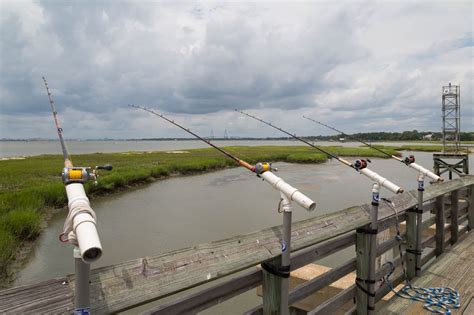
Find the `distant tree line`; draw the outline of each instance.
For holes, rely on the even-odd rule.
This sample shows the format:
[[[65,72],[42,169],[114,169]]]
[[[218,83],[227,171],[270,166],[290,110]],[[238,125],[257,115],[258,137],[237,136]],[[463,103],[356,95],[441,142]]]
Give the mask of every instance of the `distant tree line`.
[[[388,141],[411,140],[442,140],[442,132],[429,132],[413,130],[412,131],[394,132],[381,132],[359,133],[349,135],[362,140],[375,141]],[[474,141],[474,132],[460,132],[460,141]],[[340,134],[338,135],[326,136],[322,136],[314,137],[320,140],[338,140],[341,138],[346,138]]]

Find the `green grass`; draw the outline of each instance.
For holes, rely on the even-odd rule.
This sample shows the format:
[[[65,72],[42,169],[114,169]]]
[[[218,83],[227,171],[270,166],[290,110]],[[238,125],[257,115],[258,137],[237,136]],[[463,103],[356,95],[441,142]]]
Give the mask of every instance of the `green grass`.
[[[60,178],[60,173],[63,167],[63,160],[61,155],[42,155],[27,158],[23,160],[10,160],[0,161],[0,267],[0,278],[13,258],[15,253],[24,241],[33,240],[40,234],[41,222],[47,209],[67,206],[66,192]],[[128,188],[132,185],[149,182],[172,175],[196,174],[228,167],[237,167],[235,162],[213,148],[187,150],[185,153],[147,152],[105,153],[88,154],[73,156],[72,160],[76,166],[92,166],[110,163],[115,167],[112,172],[102,172],[97,185],[88,182],[85,187],[89,198]],[[321,163],[327,160],[326,156],[312,148],[305,146],[282,147],[274,146],[250,147],[234,147],[226,147],[229,152],[250,163],[283,161],[294,163]],[[365,148],[350,148],[334,146],[323,148],[334,154],[342,156],[384,157],[379,152]],[[395,150],[389,149],[391,153],[398,154]]]
[[[440,145],[424,145],[410,144],[408,145],[390,146],[374,145],[378,148],[385,150],[390,149],[390,150],[401,151],[413,151],[434,152],[441,152],[444,146]],[[467,152],[466,149],[461,147],[462,152]],[[364,145],[360,147],[367,147]]]

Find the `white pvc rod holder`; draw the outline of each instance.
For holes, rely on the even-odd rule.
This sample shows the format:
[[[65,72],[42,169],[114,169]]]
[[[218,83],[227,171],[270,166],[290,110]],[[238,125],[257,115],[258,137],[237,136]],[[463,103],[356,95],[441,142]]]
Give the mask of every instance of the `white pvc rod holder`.
[[[373,171],[367,168],[364,168],[359,170],[359,174],[360,173],[366,176],[375,182],[382,187],[384,187],[392,192],[396,194],[404,192],[403,191],[403,189],[397,185]]]
[[[409,163],[411,164],[406,164],[410,167],[416,170],[425,176],[435,181],[443,181],[443,178],[442,178],[418,164],[414,163]]]
[[[287,199],[295,202],[306,210],[311,211],[315,209],[316,203],[295,188],[288,184],[282,179],[275,175],[270,171],[266,171],[258,175],[261,177],[276,189],[286,196]]]
[[[91,263],[99,259],[102,254],[102,246],[98,234],[96,226],[96,221],[89,211],[92,211],[89,201],[85,193],[83,185],[79,183],[74,183],[72,184],[66,185],[66,190],[69,202],[68,204],[70,213],[79,212],[73,218],[73,230],[76,236],[82,260],[87,263]]]

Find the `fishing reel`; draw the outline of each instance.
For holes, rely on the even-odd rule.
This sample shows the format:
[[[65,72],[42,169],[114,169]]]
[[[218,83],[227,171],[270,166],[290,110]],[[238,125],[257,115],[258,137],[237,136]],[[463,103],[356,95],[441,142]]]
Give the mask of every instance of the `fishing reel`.
[[[79,183],[84,184],[90,180],[97,184],[98,170],[105,170],[109,171],[113,168],[111,164],[107,164],[102,166],[97,166],[93,168],[91,167],[65,167],[61,174],[63,182],[66,185],[73,183]]]
[[[363,169],[367,167],[368,163],[371,163],[371,160],[369,159],[359,159],[355,161],[354,161],[352,165],[356,170],[358,170]]]
[[[403,162],[407,165],[411,164],[415,162],[415,158],[414,155],[410,155],[406,157],[403,160]]]
[[[253,171],[257,174],[262,174],[263,172],[270,171],[278,171],[278,169],[277,168],[273,168],[271,163],[263,162],[264,163],[259,162],[253,167]]]

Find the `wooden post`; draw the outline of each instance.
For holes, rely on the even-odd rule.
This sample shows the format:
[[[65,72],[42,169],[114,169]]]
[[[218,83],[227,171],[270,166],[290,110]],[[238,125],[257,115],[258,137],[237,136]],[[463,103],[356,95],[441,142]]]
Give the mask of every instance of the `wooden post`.
[[[444,201],[444,195],[442,195],[436,198],[435,212],[436,210],[436,233],[435,237],[436,241],[436,256],[437,256],[441,255],[444,251],[444,240],[445,236],[444,229],[445,220],[444,211],[445,206]]]
[[[370,213],[371,222],[368,228],[356,230],[356,278],[357,291],[356,298],[357,315],[366,314],[370,315],[375,313],[375,265],[377,254],[376,248],[377,244],[378,223],[379,191],[380,187],[378,183],[374,183],[372,189],[372,199]]]
[[[262,285],[263,307],[263,314],[280,314],[281,296],[282,278],[278,276],[272,274],[264,269],[262,269],[263,274]],[[267,264],[272,266],[275,269],[279,269],[281,266],[281,255],[266,262]]]
[[[423,250],[421,242],[422,240],[423,213],[424,211],[423,203],[424,199],[424,174],[420,173],[418,177],[418,191],[417,198],[418,204],[417,208],[416,233],[416,248],[415,271],[415,276],[421,276],[421,255]]]
[[[417,224],[417,215],[414,209],[410,209],[406,212],[407,214],[406,227],[406,246],[407,268],[407,276],[409,280],[413,279],[416,274],[416,258]]]
[[[371,220],[370,229],[366,231],[367,234],[369,251],[368,258],[368,269],[367,276],[366,280],[369,293],[367,293],[368,297],[367,313],[370,315],[375,314],[375,281],[376,262],[377,254],[377,250],[378,218],[378,210],[380,197],[379,196],[379,191],[380,187],[378,183],[373,184],[372,192],[371,213],[370,212]]]
[[[356,232],[356,275],[358,279],[367,279],[368,275],[369,253],[369,240],[368,235],[361,230]],[[357,287],[356,298],[356,306],[358,315],[366,315],[368,310],[367,308],[368,304],[368,296],[361,288]],[[367,283],[361,281],[358,284],[366,290],[368,290]]]
[[[458,238],[458,227],[459,205],[459,190],[455,190],[451,192],[451,241],[451,245],[455,244],[457,242]]]
[[[469,230],[470,230],[474,229],[474,185],[471,185],[468,189],[468,195],[469,193],[468,201],[469,199],[468,218],[468,226]]]

